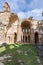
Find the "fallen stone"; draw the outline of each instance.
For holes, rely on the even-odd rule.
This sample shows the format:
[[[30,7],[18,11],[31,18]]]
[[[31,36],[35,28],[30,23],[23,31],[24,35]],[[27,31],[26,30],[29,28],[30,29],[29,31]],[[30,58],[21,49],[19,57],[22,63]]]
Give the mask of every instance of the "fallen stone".
[[[23,63],[20,63],[20,65],[23,65]]]
[[[21,51],[21,50],[17,50],[17,51],[20,55]]]
[[[19,58],[18,62],[22,62],[21,58],[20,60]]]
[[[4,65],[4,64],[0,62],[0,65]]]

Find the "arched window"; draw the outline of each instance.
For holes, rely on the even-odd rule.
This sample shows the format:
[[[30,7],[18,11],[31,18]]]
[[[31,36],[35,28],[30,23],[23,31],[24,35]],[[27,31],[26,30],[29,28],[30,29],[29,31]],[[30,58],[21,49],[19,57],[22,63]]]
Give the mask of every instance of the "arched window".
[[[30,27],[31,29],[30,22],[26,21],[24,21],[24,23],[23,21],[21,25],[22,31],[22,32],[26,32],[24,33],[30,32]]]

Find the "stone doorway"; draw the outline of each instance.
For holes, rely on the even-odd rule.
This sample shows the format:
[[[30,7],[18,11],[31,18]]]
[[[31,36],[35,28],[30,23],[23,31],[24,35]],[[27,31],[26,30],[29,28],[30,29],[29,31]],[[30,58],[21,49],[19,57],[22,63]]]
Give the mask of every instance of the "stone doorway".
[[[14,33],[14,43],[17,42],[17,33]]]
[[[35,32],[35,43],[39,43],[39,39],[38,32]]]
[[[23,36],[23,42],[30,43],[30,36]]]
[[[28,39],[26,35],[25,40],[25,42],[29,42],[26,40]]]
[[[30,44],[30,36],[28,36],[28,41]]]

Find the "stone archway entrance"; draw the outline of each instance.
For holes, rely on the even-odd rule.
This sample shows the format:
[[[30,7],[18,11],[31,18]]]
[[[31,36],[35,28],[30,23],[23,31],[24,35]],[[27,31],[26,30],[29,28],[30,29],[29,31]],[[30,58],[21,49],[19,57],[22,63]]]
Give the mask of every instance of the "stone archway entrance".
[[[35,32],[35,43],[39,43],[39,39],[38,32]]]
[[[26,43],[30,42],[30,36],[25,36],[25,42],[28,42]]]
[[[28,42],[30,42],[30,36],[28,36]]]
[[[17,42],[17,33],[14,33],[14,43]]]
[[[28,42],[26,43],[30,42],[30,36],[23,36],[23,42]]]
[[[29,42],[26,40],[28,39],[26,35],[25,37],[25,42]]]
[[[30,39],[31,29],[30,22],[26,21],[25,21],[24,22],[23,21],[21,25],[22,31],[23,34],[22,35],[22,42],[30,43]]]

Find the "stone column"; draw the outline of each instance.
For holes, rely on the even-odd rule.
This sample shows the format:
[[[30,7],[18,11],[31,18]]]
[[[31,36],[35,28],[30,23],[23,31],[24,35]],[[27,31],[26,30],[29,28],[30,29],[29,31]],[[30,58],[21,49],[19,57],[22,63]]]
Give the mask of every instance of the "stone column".
[[[41,44],[41,34],[39,34],[39,44]]]
[[[21,33],[22,35],[21,31],[21,27],[19,25],[17,36],[17,42],[21,42]]]
[[[23,41],[23,33],[22,35],[22,43]]]
[[[24,41],[25,43],[25,38],[26,38],[24,35]]]

